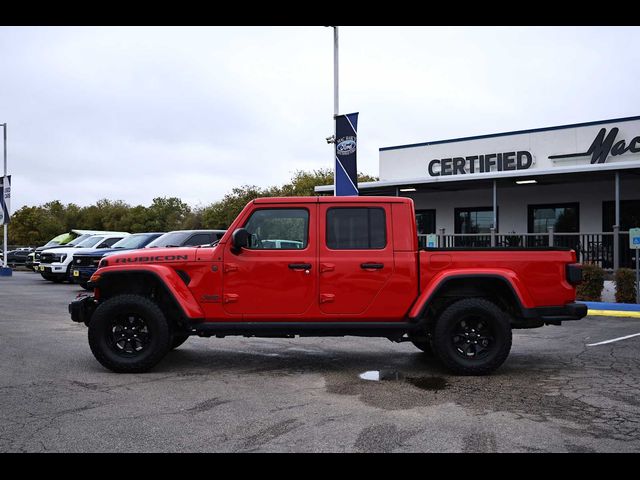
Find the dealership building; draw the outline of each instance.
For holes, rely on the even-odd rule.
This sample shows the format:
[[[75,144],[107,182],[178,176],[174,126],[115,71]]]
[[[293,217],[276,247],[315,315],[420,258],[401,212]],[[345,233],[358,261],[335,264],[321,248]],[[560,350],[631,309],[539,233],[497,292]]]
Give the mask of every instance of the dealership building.
[[[360,196],[390,195],[411,197],[414,201],[420,239],[422,246],[457,247],[495,247],[567,246],[575,249],[580,261],[596,262],[605,268],[632,267],[633,252],[629,247],[629,228],[640,227],[640,116],[526,130],[379,148],[379,181],[358,183]],[[333,186],[317,186],[316,193],[333,195]]]

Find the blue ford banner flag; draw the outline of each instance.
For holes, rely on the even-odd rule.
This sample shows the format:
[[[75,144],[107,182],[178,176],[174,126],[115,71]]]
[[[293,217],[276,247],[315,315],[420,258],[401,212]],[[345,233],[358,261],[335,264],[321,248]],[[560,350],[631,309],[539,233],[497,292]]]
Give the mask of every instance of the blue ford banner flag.
[[[358,196],[357,179],[357,124],[358,112],[349,114],[336,116],[336,129],[335,152],[336,161],[335,168],[335,196]]]
[[[10,216],[9,214],[10,210],[11,186],[11,176],[4,177],[0,177],[1,182],[0,191],[0,224],[8,224],[10,220]]]

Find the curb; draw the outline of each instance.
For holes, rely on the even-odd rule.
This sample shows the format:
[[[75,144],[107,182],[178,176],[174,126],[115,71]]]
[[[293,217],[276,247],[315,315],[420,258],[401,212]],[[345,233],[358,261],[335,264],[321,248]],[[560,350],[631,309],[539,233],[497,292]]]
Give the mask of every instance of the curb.
[[[587,305],[588,309],[587,316],[608,316],[617,317],[636,318],[640,318],[640,304],[611,303],[603,302],[578,302]]]

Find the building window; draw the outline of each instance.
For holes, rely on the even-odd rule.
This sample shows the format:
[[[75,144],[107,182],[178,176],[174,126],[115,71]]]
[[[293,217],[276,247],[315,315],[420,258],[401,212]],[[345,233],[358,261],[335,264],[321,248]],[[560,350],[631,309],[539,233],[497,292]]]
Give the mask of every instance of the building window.
[[[383,249],[386,245],[386,220],[384,208],[330,208],[326,215],[326,237],[327,247],[334,250],[351,249]]]
[[[620,231],[627,231],[631,228],[635,228],[640,227],[640,199],[636,200],[620,200]],[[605,201],[603,204],[603,217],[602,232],[611,232],[615,223],[615,201]]]
[[[420,235],[432,234],[436,233],[436,209],[424,209],[422,210],[416,210],[415,214],[417,229],[417,233]]]
[[[455,234],[467,234],[490,233],[490,230],[493,224],[493,207],[480,207],[478,208],[457,208],[454,210],[455,222]]]
[[[549,227],[553,227],[555,232],[562,233],[568,233],[579,232],[579,203],[564,203],[562,204],[528,205],[528,233],[547,233]]]

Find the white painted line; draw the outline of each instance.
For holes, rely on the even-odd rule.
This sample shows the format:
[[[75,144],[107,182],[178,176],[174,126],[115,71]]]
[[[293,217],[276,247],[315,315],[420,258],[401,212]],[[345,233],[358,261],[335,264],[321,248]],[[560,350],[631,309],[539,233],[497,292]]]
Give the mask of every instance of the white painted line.
[[[609,340],[604,341],[592,344],[588,344],[585,346],[594,346],[611,343],[614,342],[638,336],[640,336],[640,333],[635,333],[637,334],[634,334]]]
[[[377,381],[381,380],[380,379],[380,372],[378,371],[368,371],[359,375],[360,378],[364,380]]]

